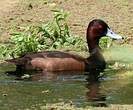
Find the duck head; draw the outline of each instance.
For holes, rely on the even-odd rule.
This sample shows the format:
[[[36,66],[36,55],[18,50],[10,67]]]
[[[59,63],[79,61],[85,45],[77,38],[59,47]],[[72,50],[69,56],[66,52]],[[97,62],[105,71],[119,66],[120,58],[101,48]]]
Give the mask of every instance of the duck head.
[[[107,36],[114,39],[123,39],[123,37],[117,34],[116,34],[110,30],[109,26],[104,21],[99,19],[96,19],[90,22],[88,27],[87,30],[87,41],[90,52],[92,51],[90,50],[96,49],[94,48],[99,47],[99,39],[104,36]]]

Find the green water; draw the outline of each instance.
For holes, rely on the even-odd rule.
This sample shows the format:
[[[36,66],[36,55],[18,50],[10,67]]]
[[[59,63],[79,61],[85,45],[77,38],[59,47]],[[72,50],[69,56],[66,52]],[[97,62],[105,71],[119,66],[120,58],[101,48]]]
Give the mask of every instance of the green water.
[[[43,106],[48,103],[56,103],[61,102],[70,103],[71,101],[77,106],[86,106],[90,105],[97,106],[109,106],[109,104],[132,104],[133,102],[133,92],[132,94],[133,88],[133,80],[128,80],[113,78],[105,78],[105,77],[96,82],[90,83],[85,79],[89,76],[85,75],[67,75],[69,74],[63,75],[63,76],[59,74],[57,75],[49,74],[49,75],[38,73],[31,76],[33,77],[26,79],[22,79],[19,77],[15,75],[9,75],[4,71],[15,70],[15,66],[11,65],[5,63],[0,65],[0,110],[8,110],[25,109],[29,108],[30,109],[40,109],[41,106]],[[107,74],[111,74],[111,72]]]

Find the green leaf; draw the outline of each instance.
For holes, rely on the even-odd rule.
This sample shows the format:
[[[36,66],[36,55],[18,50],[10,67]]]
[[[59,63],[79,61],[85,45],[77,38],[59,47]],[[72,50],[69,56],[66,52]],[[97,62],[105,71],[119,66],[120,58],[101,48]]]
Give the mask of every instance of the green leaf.
[[[21,34],[15,33],[10,34],[13,36],[19,36]]]
[[[63,14],[58,14],[53,18],[57,18],[58,20],[58,16],[59,17]]]
[[[64,18],[58,18],[57,21],[59,22],[64,20]]]
[[[71,44],[69,42],[65,42],[64,45],[65,46],[69,46]]]
[[[58,13],[62,13],[58,10],[50,10],[53,12]]]
[[[64,19],[65,19],[70,15],[66,14],[64,15]]]
[[[0,58],[3,58],[3,54],[0,54]]]
[[[19,37],[18,40],[18,42],[23,41],[23,37]]]

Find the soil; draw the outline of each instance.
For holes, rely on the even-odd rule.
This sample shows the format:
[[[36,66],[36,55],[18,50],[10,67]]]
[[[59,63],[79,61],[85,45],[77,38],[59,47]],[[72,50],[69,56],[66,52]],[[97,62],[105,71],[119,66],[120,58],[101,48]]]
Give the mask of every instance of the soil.
[[[18,1],[16,0],[0,0],[0,19],[6,16],[8,13],[9,12],[13,10],[15,9],[13,8],[17,5]]]
[[[114,32],[118,33],[126,38],[126,40],[128,43],[133,40],[132,39],[133,27],[133,13],[132,15],[133,9],[133,0],[107,0],[109,1],[103,0],[75,0],[49,0],[45,1],[37,0],[20,1],[14,0],[6,0],[4,1],[0,1],[0,13],[0,21],[1,25],[0,34],[0,41],[3,42],[7,41],[7,38],[10,38],[10,34],[15,32],[22,31],[21,28],[27,25],[36,24],[40,23],[44,21],[51,21],[53,18],[53,13],[50,11],[53,9],[61,10],[62,8],[65,12],[69,13],[68,21],[67,21],[69,25],[71,33],[79,36],[85,38],[86,34],[86,29],[90,20],[97,19],[102,19],[108,23],[110,27]]]

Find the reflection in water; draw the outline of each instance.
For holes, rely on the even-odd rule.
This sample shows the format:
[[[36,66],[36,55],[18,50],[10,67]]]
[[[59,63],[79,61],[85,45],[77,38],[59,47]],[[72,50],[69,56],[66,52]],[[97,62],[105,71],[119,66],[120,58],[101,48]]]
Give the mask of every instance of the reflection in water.
[[[99,92],[100,91],[100,87],[99,89],[100,82],[96,81],[98,82],[93,82],[89,83],[89,81],[86,87],[90,90],[87,92],[87,95],[88,101],[95,102],[97,101],[98,103],[96,104],[91,105],[93,106],[104,107],[108,107],[107,106],[106,102],[105,104],[106,98],[107,97]],[[98,101],[99,101],[100,102],[98,102]]]
[[[92,105],[92,106],[103,107],[107,107],[107,104],[105,103],[106,99],[106,96],[100,93],[100,81],[98,80],[100,72],[103,72],[103,70],[96,70],[98,71],[94,70],[96,71],[91,71],[88,75],[87,82],[88,80],[88,84],[86,86],[89,90],[87,93],[87,95],[88,101],[95,102],[99,102],[97,103]]]
[[[57,103],[64,101],[63,102],[67,103],[71,101],[77,106],[86,106],[90,105],[95,106],[106,106],[109,104],[132,104],[133,102],[133,95],[132,93],[133,89],[132,84],[133,86],[133,79],[116,79],[116,77],[110,78],[101,78],[105,80],[98,80],[100,81],[94,80],[96,75],[100,73],[100,71],[93,71],[89,73],[79,72],[53,72],[55,73],[50,72],[40,73],[42,72],[26,73],[23,74],[11,72],[7,75],[4,71],[13,71],[15,70],[15,66],[10,65],[6,63],[4,64],[0,64],[0,97],[1,95],[0,104],[0,110],[4,108],[10,109],[11,108],[15,110],[16,109],[25,109],[29,108],[34,105],[36,105],[36,107],[40,107],[42,103],[42,107],[43,106],[47,103],[52,103],[50,104]],[[119,71],[108,69],[110,70],[103,73],[107,73],[110,74],[112,73],[124,75],[126,70],[117,70]],[[25,74],[30,74],[31,77],[25,80],[21,77]],[[15,81],[17,80],[16,79],[22,79],[20,80]],[[132,69],[130,72],[132,73]]]
[[[48,90],[51,88],[51,84],[53,85],[52,87],[52,91],[57,91],[58,95],[55,95],[55,93],[51,93],[50,96],[52,97],[47,96],[43,97],[44,99],[48,97],[49,98],[45,101],[48,103],[54,103],[52,100],[55,98],[57,101],[56,97],[63,97],[64,101],[67,100],[73,100],[75,104],[77,104],[81,102],[81,105],[85,104],[85,105],[100,106],[107,106],[105,102],[106,100],[106,99],[105,95],[101,94],[100,91],[100,81],[98,81],[98,77],[100,73],[103,70],[92,71],[88,73],[89,72],[69,71],[51,72],[41,72],[37,71],[31,72],[25,72],[13,71],[14,69],[15,68],[10,65],[7,65],[7,62],[5,65],[1,66],[1,70],[3,71],[7,70],[11,72],[7,72],[9,77],[16,76],[13,78],[17,78],[14,80],[22,80],[23,83],[20,85],[24,85],[22,86],[18,85],[19,89],[17,87],[17,90],[22,91],[20,90],[25,88],[26,92],[28,91],[30,92],[25,82],[26,81],[21,77],[28,73],[30,77],[25,80],[32,81],[31,82],[31,88],[34,90],[30,93],[33,94],[32,92],[38,91],[38,100],[40,95],[39,95],[41,91],[38,90],[41,90],[42,86],[41,84],[43,84],[43,91]],[[39,85],[41,85],[40,87],[35,85],[33,86],[34,82],[38,82]],[[87,91],[83,90],[80,90],[84,87],[87,88]],[[66,98],[65,96],[69,96],[71,98]],[[26,93],[25,95],[24,93],[23,96],[27,97]],[[82,82],[86,82],[85,84],[83,83],[82,85]],[[83,99],[81,98],[79,97],[84,97]],[[14,94],[18,94],[17,92]],[[31,97],[35,97],[34,95]],[[48,83],[45,83],[46,82]],[[12,89],[12,86],[11,87]],[[77,86],[79,87],[76,87]],[[11,89],[10,90],[11,92]],[[73,97],[74,96],[76,97]],[[31,101],[31,98],[30,99]],[[76,100],[78,101],[75,101]],[[83,100],[83,103],[82,101]]]
[[[83,72],[79,72],[69,71],[63,71],[59,72],[48,72],[40,73],[32,74],[31,77],[32,75],[31,80],[34,81],[52,81],[57,80],[55,81],[60,80],[64,80],[68,77],[67,76],[70,78],[69,76],[82,75],[83,75]]]
[[[98,81],[98,77],[101,71],[97,70],[98,71],[92,71],[88,73],[87,72],[71,71],[66,71],[50,72],[33,72],[29,73],[31,72],[27,73],[31,75],[31,78],[30,76],[29,80],[34,81],[39,81],[43,82],[48,81],[53,82],[51,81],[56,81],[60,80],[67,81],[71,80],[74,81],[74,79],[83,75],[85,75],[88,77],[84,80],[87,81],[86,89],[87,88],[88,88],[88,92],[86,94],[87,98],[90,103],[93,102],[97,102],[90,105],[94,106],[105,107],[107,106],[105,102],[106,100],[106,99],[105,95],[104,95],[99,92],[100,90],[100,82]],[[15,72],[8,72],[9,74],[13,74],[17,76],[17,79],[21,79],[21,77],[25,74],[19,74]]]

